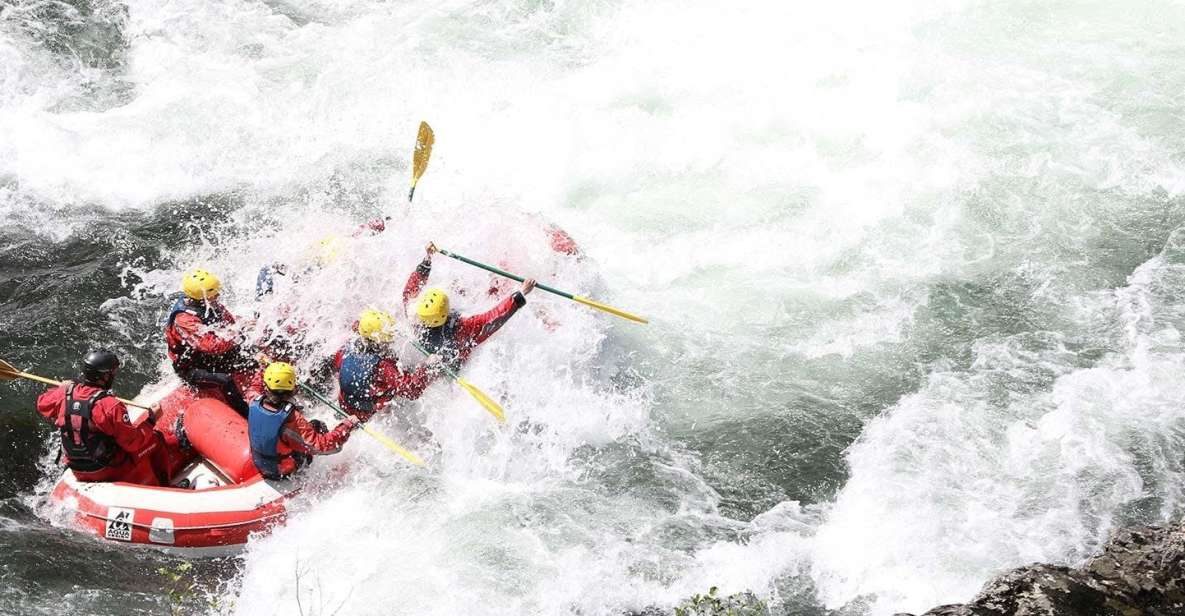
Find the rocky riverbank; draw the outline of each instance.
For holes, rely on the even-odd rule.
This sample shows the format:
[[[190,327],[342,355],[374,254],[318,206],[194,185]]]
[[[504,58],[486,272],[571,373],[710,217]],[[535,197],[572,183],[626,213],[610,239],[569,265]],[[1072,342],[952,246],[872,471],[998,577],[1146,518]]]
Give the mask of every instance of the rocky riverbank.
[[[970,603],[938,606],[922,616],[1185,616],[1185,525],[1168,527],[1139,527],[1118,532],[1108,543],[1103,551],[1080,568],[1035,564],[1015,569],[999,576],[988,583]]]

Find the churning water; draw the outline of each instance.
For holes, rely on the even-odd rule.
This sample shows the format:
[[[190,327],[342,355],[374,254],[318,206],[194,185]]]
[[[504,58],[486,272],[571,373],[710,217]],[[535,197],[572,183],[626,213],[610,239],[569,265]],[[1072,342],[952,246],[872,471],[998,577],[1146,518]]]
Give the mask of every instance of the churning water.
[[[324,355],[345,341],[351,318],[367,305],[397,310],[401,287],[429,240],[651,317],[650,326],[637,326],[540,293],[466,367],[466,377],[503,401],[511,420],[500,428],[464,394],[442,383],[378,424],[432,459],[429,471],[414,471],[359,433],[341,455],[318,462],[287,526],[252,543],[241,558],[198,566],[202,610],[241,614],[607,614],[671,608],[697,592],[752,592],[778,614],[881,615],[967,599],[997,571],[1032,561],[1074,563],[1090,555],[1117,525],[1173,519],[1183,506],[1185,267],[1185,7],[1179,2],[771,2],[569,1],[4,0],[0,19],[0,357],[60,377],[90,345],[111,346],[126,356],[125,393],[167,374],[158,322],[183,270],[200,265],[223,274],[232,310],[265,323],[295,311]],[[49,434],[30,409],[36,386],[0,387],[0,613],[161,613],[169,557],[122,552],[49,522],[40,503],[52,471]],[[322,239],[386,215],[388,232],[344,241],[334,262],[256,303],[254,273],[266,262],[309,263]],[[440,258],[433,281],[472,292],[456,300],[466,312],[489,304],[487,275]],[[413,207],[405,203],[412,139],[421,118],[434,125],[438,143]],[[553,254],[542,229],[550,222],[568,230],[588,257]],[[312,376],[323,357],[308,356],[300,367]]]

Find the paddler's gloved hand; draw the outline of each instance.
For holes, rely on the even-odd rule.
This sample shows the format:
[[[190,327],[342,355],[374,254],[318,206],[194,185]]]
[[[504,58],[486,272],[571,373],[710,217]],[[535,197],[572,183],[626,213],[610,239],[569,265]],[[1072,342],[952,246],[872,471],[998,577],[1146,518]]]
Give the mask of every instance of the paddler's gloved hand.
[[[425,370],[432,373],[440,372],[443,361],[442,357],[438,354],[434,353],[427,357],[423,363]]]
[[[362,422],[355,417],[351,415],[346,415],[343,419],[342,423],[347,424],[350,428],[351,431],[361,426]]]
[[[257,276],[256,285],[256,299],[260,300],[266,295],[273,293],[274,287],[274,275],[286,275],[287,269],[285,265],[277,262],[265,266],[261,268]]]
[[[520,288],[520,291],[523,296],[530,294],[536,286],[536,282],[534,278],[529,278],[524,280]]]
[[[430,242],[426,247],[426,255],[416,267],[416,273],[421,277],[425,279],[430,275],[432,264],[432,256],[437,250],[434,243]]]

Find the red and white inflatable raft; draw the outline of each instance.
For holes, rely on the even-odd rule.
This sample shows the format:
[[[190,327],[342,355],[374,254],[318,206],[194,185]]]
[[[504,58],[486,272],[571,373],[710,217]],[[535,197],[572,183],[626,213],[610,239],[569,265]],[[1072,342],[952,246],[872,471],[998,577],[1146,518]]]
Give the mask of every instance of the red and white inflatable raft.
[[[219,399],[206,397],[198,398],[186,386],[160,389],[158,395],[140,395],[135,401],[148,405],[159,404],[162,412],[155,425],[166,443],[151,454],[161,458],[155,467],[168,470],[169,486],[148,486],[119,482],[79,482],[67,468],[50,495],[54,504],[68,511],[80,527],[109,542],[129,546],[151,547],[192,556],[214,556],[234,553],[241,549],[253,534],[263,533],[286,518],[286,501],[300,490],[294,482],[263,480],[251,461],[246,421]],[[542,227],[554,252],[580,258],[584,256],[572,238],[560,228],[543,220]],[[193,447],[182,450],[173,431],[178,417],[183,416],[184,433]],[[492,296],[507,292],[512,287],[505,279],[493,277],[488,292]],[[549,329],[555,326],[544,313]],[[132,414],[144,411],[129,407]]]
[[[81,527],[106,541],[131,546],[147,546],[193,556],[215,556],[233,553],[241,549],[253,533],[262,533],[285,519],[285,501],[299,490],[292,482],[263,480],[251,461],[246,421],[219,399],[197,398],[187,387],[179,387],[162,396],[141,396],[136,402],[160,404],[162,412],[156,424],[166,443],[151,454],[160,457],[158,468],[169,469],[169,487],[146,486],[119,482],[79,482],[67,468],[52,492],[51,501],[70,512]],[[182,451],[172,428],[179,416],[183,416],[184,431],[193,447]]]

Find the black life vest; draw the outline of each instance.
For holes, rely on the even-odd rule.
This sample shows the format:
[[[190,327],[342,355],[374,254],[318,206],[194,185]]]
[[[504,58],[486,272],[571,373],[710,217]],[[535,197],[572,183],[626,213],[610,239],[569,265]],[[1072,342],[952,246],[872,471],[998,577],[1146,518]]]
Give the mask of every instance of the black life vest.
[[[98,471],[111,466],[114,459],[121,450],[113,437],[97,430],[92,418],[93,407],[99,399],[111,395],[109,390],[100,390],[87,399],[81,400],[74,399],[74,384],[66,392],[60,430],[61,446],[68,459],[68,467],[75,471],[86,472]]]
[[[224,353],[215,355],[200,353],[180,340],[171,341],[166,337],[169,351],[173,358],[174,369],[180,373],[195,369],[199,369],[217,373],[234,372],[240,362],[238,349],[233,349]],[[226,321],[225,308],[220,305],[211,304],[209,310],[198,301],[185,297],[179,297],[172,306],[166,320],[166,328],[171,328],[179,314],[188,313],[198,317],[204,325],[211,325]]]

